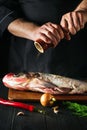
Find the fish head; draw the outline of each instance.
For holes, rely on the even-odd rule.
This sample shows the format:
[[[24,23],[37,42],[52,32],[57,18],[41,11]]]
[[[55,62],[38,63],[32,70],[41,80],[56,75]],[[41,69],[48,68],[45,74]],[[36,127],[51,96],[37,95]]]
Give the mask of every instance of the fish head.
[[[16,74],[12,73],[8,73],[8,74],[4,76],[2,80],[4,85],[7,87],[16,87],[23,84],[23,83],[27,82],[28,78],[27,78],[26,74],[22,73]]]

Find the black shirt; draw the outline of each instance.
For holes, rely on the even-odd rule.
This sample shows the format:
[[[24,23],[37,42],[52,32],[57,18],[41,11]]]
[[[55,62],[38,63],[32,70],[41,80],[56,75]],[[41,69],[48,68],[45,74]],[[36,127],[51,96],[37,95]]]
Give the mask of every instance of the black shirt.
[[[33,41],[22,38],[16,37],[12,35],[5,41],[9,43],[10,43],[9,65],[9,72],[15,72],[15,73],[23,71],[35,71],[44,72],[62,75],[75,78],[87,78],[87,51],[87,30],[85,29],[84,29],[80,31],[74,36],[73,35],[71,41],[62,40],[59,45],[55,48],[51,48],[47,50],[44,54],[40,54],[36,49],[34,46]],[[8,36],[7,32],[6,34],[6,29],[9,23],[15,19],[19,17],[21,17],[27,20],[27,21],[31,21],[41,25],[47,22],[59,23],[61,18],[63,14],[71,11],[75,9],[77,5],[82,1],[80,0],[74,0],[76,1],[70,0],[21,0],[7,0],[9,1],[4,0],[0,0],[1,6],[0,11],[1,9],[0,16],[1,19],[0,26],[1,37],[5,35]]]

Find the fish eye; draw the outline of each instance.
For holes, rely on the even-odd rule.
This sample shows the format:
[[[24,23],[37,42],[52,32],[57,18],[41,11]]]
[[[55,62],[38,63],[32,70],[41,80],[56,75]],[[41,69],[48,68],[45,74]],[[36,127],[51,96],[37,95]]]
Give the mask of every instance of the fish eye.
[[[19,77],[24,75],[24,73],[20,72],[22,73],[14,74],[14,77]]]
[[[36,78],[41,76],[40,75],[39,73],[38,73],[36,73],[32,75]]]

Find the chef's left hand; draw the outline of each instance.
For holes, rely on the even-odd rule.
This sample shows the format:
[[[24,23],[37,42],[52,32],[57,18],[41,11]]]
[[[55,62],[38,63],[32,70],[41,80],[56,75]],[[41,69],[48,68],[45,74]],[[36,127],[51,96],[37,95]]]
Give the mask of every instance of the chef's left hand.
[[[87,21],[87,10],[81,10],[75,11],[77,10],[70,12],[69,12],[63,15],[60,22],[60,25],[68,31],[70,31],[68,32],[72,35],[74,35],[79,31],[84,28],[85,25]]]

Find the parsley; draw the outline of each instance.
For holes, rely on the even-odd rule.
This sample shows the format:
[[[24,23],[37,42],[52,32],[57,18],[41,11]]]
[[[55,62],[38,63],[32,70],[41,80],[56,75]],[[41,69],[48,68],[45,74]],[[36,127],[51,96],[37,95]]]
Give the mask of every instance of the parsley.
[[[73,114],[83,117],[87,117],[87,105],[83,105],[75,102],[74,104],[74,102],[66,101],[62,103],[64,104],[62,105],[66,105],[68,109],[72,110],[73,112]]]

